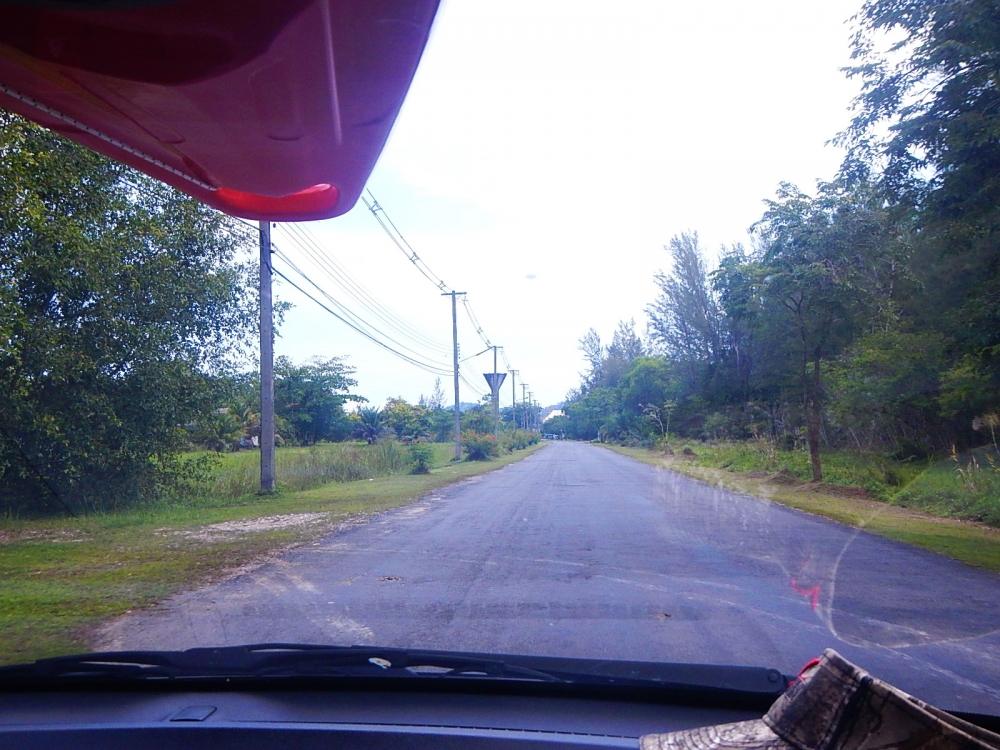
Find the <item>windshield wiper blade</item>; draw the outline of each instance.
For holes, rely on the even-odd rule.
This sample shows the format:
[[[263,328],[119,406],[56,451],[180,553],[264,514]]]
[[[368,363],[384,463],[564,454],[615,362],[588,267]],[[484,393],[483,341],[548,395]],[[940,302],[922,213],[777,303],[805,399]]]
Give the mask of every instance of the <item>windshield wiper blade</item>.
[[[511,662],[500,656],[495,657],[478,654],[364,646],[334,647],[319,645],[274,643],[239,647],[263,662],[257,668],[257,674],[323,676],[333,670],[338,674],[353,674],[363,676],[393,676],[446,677],[522,679],[549,682],[562,682],[561,678],[549,672]]]
[[[560,682],[561,678],[544,671],[507,662],[502,659],[456,653],[358,646],[345,647],[305,644],[268,643],[245,646],[189,649],[184,651],[139,651],[105,652],[42,659],[28,664],[0,667],[0,683],[24,680],[143,680],[227,678],[320,677],[360,676],[489,678]]]
[[[758,667],[606,660],[565,657],[512,655],[363,646],[341,646],[289,643],[261,643],[241,646],[191,649],[183,651],[133,651],[98,653],[44,659],[28,664],[0,667],[0,690],[35,685],[46,687],[101,682],[190,682],[220,680],[230,683],[349,678],[371,679],[507,681],[531,684],[652,690],[662,695],[750,698],[771,701],[783,692],[789,678],[777,670]]]

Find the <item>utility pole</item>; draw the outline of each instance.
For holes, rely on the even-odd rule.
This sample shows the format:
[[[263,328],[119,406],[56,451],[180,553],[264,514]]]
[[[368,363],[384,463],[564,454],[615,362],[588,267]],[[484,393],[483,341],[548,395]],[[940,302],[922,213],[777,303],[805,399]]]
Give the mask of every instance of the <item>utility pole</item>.
[[[535,424],[534,399],[533,393],[529,391],[528,395],[529,415],[529,429],[535,429]]]
[[[457,296],[466,294],[464,292],[451,291],[442,294],[441,296],[451,296],[451,300],[453,331],[453,367],[454,389],[454,418],[455,460],[460,461],[462,457],[460,400],[459,383],[459,361],[457,315]]]
[[[260,488],[262,493],[269,493],[275,491],[275,434],[273,366],[273,332],[270,221],[259,221],[260,238],[259,287],[260,380],[260,399],[261,403],[260,426]]]
[[[516,412],[516,374],[520,371],[512,369],[510,370],[512,387],[512,426],[515,430],[518,426]]]
[[[528,427],[527,394],[528,384],[522,382],[522,405],[523,417],[524,429],[527,431]]]

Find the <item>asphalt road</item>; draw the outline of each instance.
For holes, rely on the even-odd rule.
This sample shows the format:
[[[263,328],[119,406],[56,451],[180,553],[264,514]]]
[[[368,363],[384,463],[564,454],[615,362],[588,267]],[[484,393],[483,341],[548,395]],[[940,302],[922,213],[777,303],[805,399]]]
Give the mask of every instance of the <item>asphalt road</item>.
[[[446,489],[406,507],[377,516],[224,581],[174,597],[154,609],[122,618],[104,629],[95,646],[113,648],[179,648],[270,641],[382,645],[613,658],[765,665],[793,673],[828,646],[905,690],[943,706],[1000,713],[1000,576],[765,501],[720,490],[587,444],[555,442],[522,461]]]

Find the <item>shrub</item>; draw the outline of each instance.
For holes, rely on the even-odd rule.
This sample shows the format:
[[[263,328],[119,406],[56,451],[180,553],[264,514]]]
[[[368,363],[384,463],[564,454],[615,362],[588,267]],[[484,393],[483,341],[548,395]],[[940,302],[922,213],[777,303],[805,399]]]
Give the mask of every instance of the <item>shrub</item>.
[[[486,460],[497,455],[498,451],[497,439],[493,435],[476,432],[468,431],[462,434],[463,446],[468,460]]]
[[[540,438],[539,434],[535,432],[519,429],[515,429],[501,433],[499,443],[499,447],[509,453],[514,451],[522,449],[539,442]]]
[[[413,465],[411,471],[414,474],[426,474],[430,472],[430,464],[433,458],[433,452],[432,447],[424,443],[414,443],[409,446],[410,459]]]
[[[655,440],[654,450],[659,450],[665,455],[675,455],[669,441],[669,438],[665,436],[661,436]]]

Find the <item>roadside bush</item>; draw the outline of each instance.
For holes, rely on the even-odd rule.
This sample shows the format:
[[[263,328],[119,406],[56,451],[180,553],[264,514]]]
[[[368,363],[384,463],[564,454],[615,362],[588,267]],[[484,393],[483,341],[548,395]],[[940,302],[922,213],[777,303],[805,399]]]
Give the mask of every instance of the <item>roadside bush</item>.
[[[487,460],[498,455],[499,446],[494,435],[477,432],[468,431],[462,434],[463,446],[468,460]]]
[[[508,453],[525,448],[538,443],[540,441],[540,437],[538,433],[526,430],[515,429],[508,431],[502,432],[499,441],[499,447]]]
[[[409,446],[410,459],[413,465],[411,471],[414,474],[426,474],[430,472],[430,465],[433,458],[433,451],[431,447],[425,443],[414,443]]]
[[[655,439],[654,450],[657,450],[661,452],[665,455],[674,455],[674,451],[670,443],[669,437],[665,436],[662,436]]]

